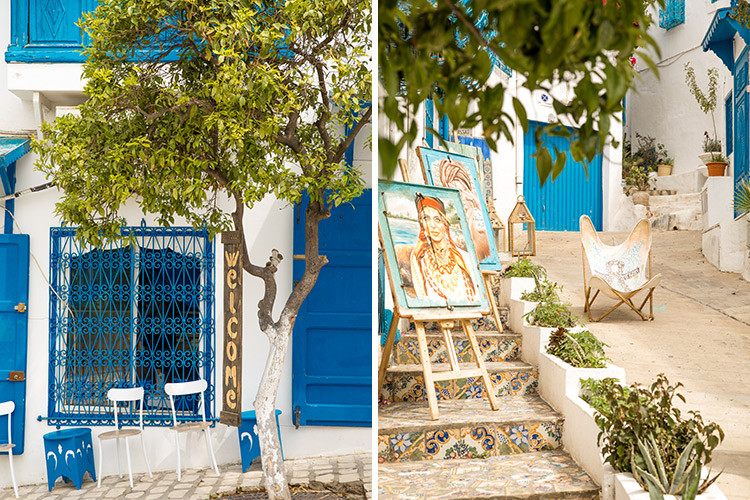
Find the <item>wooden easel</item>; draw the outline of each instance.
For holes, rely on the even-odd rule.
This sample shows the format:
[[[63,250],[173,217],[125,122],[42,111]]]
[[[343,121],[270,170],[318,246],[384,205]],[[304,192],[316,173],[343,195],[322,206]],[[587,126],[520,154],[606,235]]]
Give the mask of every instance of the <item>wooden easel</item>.
[[[492,314],[496,324],[497,330],[500,334],[504,331],[496,299],[492,291],[492,280],[497,279],[498,271],[492,271],[482,270],[482,275],[489,302],[490,302]]]
[[[478,313],[465,313],[444,311],[448,314],[423,314],[411,313],[410,318],[415,323],[425,389],[427,396],[432,421],[438,419],[439,413],[437,398],[435,391],[435,383],[440,381],[453,380],[480,376],[492,410],[499,410],[497,399],[470,321],[483,317]],[[425,328],[425,322],[436,321],[441,329],[449,360],[450,371],[433,372],[428,349]],[[461,369],[456,355],[452,329],[456,324],[460,324],[469,341],[474,357],[476,368],[468,369]],[[390,326],[386,343],[383,349],[378,376],[378,388],[382,389],[387,368],[390,360],[399,319],[403,316],[396,309]]]

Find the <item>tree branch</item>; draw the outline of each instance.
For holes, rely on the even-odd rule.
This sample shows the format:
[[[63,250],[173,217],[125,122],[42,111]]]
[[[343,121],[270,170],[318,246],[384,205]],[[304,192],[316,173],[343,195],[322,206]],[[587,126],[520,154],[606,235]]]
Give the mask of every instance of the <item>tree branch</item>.
[[[318,76],[318,84],[320,89],[321,97],[323,103],[321,115],[315,122],[315,125],[318,130],[326,150],[330,150],[331,146],[331,138],[326,126],[330,113],[331,105],[326,83],[325,79],[325,75],[322,62],[318,61],[315,66]]]
[[[339,163],[343,157],[346,151],[353,142],[360,131],[370,121],[372,113],[372,105],[371,105],[349,134],[339,145],[331,159],[330,163]]]
[[[291,113],[283,134],[278,136],[275,138],[277,143],[285,145],[292,149],[297,155],[301,155],[304,153],[305,149],[303,145],[296,136],[296,130],[300,112],[296,111]]]

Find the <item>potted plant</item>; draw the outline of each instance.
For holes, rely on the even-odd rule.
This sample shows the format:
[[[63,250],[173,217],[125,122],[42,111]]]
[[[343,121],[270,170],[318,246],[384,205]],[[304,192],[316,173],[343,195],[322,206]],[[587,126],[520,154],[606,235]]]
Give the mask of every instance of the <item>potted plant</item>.
[[[708,176],[724,176],[728,161],[725,157],[720,154],[717,155],[714,153],[711,159],[705,163],[708,170]]]
[[[698,85],[695,76],[695,71],[688,61],[684,66],[685,74],[685,80],[689,90],[697,102],[701,110],[706,114],[710,114],[713,128],[713,137],[708,136],[708,132],[704,132],[704,144],[703,142],[704,155],[700,155],[701,160],[708,166],[708,162],[717,162],[717,157],[721,155],[721,143],[718,139],[714,113],[717,105],[718,80],[719,74],[717,68],[711,68],[707,69],[708,83],[707,91],[705,93]],[[718,170],[718,166],[714,166],[714,171]]]
[[[715,157],[721,156],[722,148],[721,141],[711,138],[708,132],[704,131],[703,149],[704,153],[700,154],[699,157],[704,164],[711,160]]]
[[[658,176],[666,176],[671,175],[672,170],[674,162],[674,159],[670,157],[666,157],[661,160],[657,167],[658,168],[657,172]]]
[[[503,272],[499,284],[499,291],[497,292],[498,304],[501,306],[509,306],[511,298],[518,298],[526,291],[534,289],[536,279],[544,279],[546,276],[546,271],[541,265],[535,264],[529,259],[525,257],[519,257],[519,259],[511,263]]]
[[[684,500],[690,500],[707,489],[717,477],[701,479],[702,467],[710,463],[713,450],[724,440],[724,432],[717,423],[704,423],[699,413],[694,411],[687,412],[687,419],[673,402],[675,397],[684,402],[684,396],[677,391],[683,384],[671,385],[664,374],[659,374],[649,388],[635,383],[628,388],[615,383],[603,383],[599,388],[605,392],[592,400],[597,411],[595,419],[602,432],[599,440],[605,460],[619,473],[616,478],[620,489],[627,489],[627,483],[637,482],[643,490],[648,491],[651,499],[659,499],[667,495],[681,495]]]

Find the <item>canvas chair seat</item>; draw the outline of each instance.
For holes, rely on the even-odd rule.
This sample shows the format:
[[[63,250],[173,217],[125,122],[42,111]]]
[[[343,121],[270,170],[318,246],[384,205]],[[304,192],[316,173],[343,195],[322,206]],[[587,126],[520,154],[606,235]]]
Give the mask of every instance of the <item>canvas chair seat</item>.
[[[141,429],[132,429],[128,428],[126,429],[121,429],[110,431],[105,432],[98,435],[99,440],[104,440],[124,438],[141,434]]]
[[[590,321],[599,321],[624,304],[628,306],[644,320],[653,320],[653,292],[660,282],[661,274],[651,276],[651,227],[648,220],[643,219],[638,222],[626,240],[619,245],[610,246],[602,243],[590,219],[584,214],[580,219],[580,228],[583,257],[585,303],[584,308]],[[591,306],[600,293],[618,302],[604,314],[597,318],[592,315]],[[644,291],[646,296],[638,307],[634,302],[635,296]],[[649,303],[649,315],[644,314],[643,310],[647,302]]]

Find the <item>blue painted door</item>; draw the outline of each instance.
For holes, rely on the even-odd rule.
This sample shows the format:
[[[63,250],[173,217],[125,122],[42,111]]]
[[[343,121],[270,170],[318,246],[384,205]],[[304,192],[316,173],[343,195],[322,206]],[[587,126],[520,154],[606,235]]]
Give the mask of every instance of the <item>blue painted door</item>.
[[[320,223],[320,253],[328,258],[312,291],[303,304],[296,321],[292,338],[293,355],[292,409],[300,411],[294,418],[299,425],[371,426],[372,398],[371,386],[372,296],[372,190],[365,190],[362,196],[347,204],[334,208],[330,217]],[[294,241],[294,255],[304,255],[305,210],[309,201],[306,196],[295,210]],[[305,260],[295,260],[293,266],[293,278],[298,281],[304,272]]]
[[[545,125],[538,122],[530,122],[529,129],[524,138],[524,171],[523,192],[527,206],[535,220],[535,229],[540,230],[569,231],[578,231],[579,217],[584,214],[589,216],[597,230],[602,231],[602,156],[598,155],[588,167],[588,178],[582,162],[575,162],[570,155],[570,143],[568,138],[545,136],[543,141],[555,159],[554,147],[568,156],[564,171],[552,182],[551,176],[541,188],[535,160],[532,156],[536,151],[534,136],[536,128]]]
[[[12,381],[11,372],[19,372],[23,374],[21,378],[25,379],[26,370],[28,314],[25,309],[28,305],[29,259],[29,236],[24,234],[0,234],[0,283],[4,283],[0,288],[0,401],[14,400],[15,409],[12,415],[12,441],[16,446],[13,451],[14,455],[21,455],[24,450],[25,393],[26,381]],[[4,418],[0,422],[0,442],[7,442],[7,424]]]
[[[741,54],[735,64],[734,82],[735,104],[734,151],[733,161],[734,165],[734,184],[736,189],[740,182],[748,177],[749,152],[748,141],[748,100],[746,91],[748,84],[748,48],[746,47]],[[741,215],[735,211],[735,217]]]

